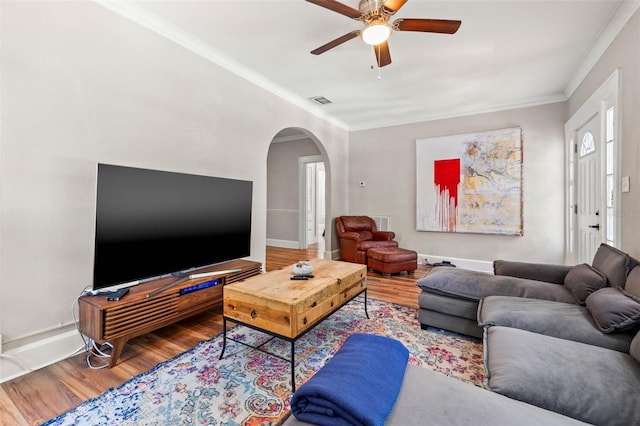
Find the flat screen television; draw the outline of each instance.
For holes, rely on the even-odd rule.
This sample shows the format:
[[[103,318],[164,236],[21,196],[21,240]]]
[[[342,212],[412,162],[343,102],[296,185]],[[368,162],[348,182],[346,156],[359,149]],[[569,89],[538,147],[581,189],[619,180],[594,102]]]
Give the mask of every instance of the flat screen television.
[[[202,267],[250,255],[252,200],[252,182],[248,181],[105,164],[97,164],[97,182],[93,290],[130,285],[146,280],[171,274],[178,275]]]

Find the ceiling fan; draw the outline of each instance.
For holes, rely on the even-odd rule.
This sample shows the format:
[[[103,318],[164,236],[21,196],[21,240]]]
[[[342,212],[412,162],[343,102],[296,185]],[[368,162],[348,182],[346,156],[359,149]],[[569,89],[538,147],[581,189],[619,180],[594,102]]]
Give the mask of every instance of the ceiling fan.
[[[461,21],[457,20],[425,19],[397,19],[389,25],[389,18],[394,15],[408,0],[360,0],[359,10],[334,0],[305,0],[309,2],[341,14],[353,19],[364,23],[365,27],[361,30],[355,30],[325,44],[312,51],[313,55],[319,55],[352,39],[359,36],[368,44],[373,45],[378,67],[383,67],[391,63],[391,58],[387,40],[392,31],[405,31],[428,32],[448,34],[454,34],[461,25]]]

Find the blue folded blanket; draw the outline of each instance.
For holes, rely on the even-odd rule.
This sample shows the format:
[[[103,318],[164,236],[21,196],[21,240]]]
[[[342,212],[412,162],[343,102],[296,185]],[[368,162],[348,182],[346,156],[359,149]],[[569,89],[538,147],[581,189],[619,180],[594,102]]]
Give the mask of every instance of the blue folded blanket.
[[[298,420],[322,426],[359,425],[383,425],[397,398],[403,379],[409,356],[409,352],[401,342],[387,337],[358,333],[347,338],[343,345],[329,361],[311,378],[294,393],[291,402],[292,413]]]

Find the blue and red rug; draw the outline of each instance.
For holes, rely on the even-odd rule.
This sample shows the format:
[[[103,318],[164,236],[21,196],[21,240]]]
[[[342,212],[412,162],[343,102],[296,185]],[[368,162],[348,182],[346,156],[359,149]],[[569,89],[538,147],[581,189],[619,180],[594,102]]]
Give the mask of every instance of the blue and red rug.
[[[289,362],[228,340],[224,358],[219,360],[222,344],[222,335],[218,335],[126,382],[45,423],[45,425],[226,425],[268,425],[277,423],[288,412],[291,393]],[[369,319],[364,315],[363,298],[358,298],[343,307],[295,342],[297,387],[314,374],[335,352],[349,335],[357,332],[384,335],[400,340],[410,350],[410,362],[481,387],[484,374],[482,355],[482,344],[480,340],[436,329],[422,330],[416,318],[418,310],[376,300],[368,300]],[[229,330],[229,335],[238,340],[254,345],[270,340],[269,336],[245,327],[236,326]],[[264,346],[265,350],[289,359],[290,343],[274,338]]]

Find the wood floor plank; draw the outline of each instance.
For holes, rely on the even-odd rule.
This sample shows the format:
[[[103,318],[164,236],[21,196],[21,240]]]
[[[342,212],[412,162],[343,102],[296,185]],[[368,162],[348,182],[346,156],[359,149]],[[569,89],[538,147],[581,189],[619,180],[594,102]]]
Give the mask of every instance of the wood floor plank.
[[[222,332],[221,308],[216,308],[128,341],[124,348],[119,363],[115,367],[95,370],[88,367],[85,352],[52,365],[0,384],[0,426],[37,425],[73,408],[85,400],[96,397],[112,387],[118,386],[136,375],[147,371],[159,363],[165,361]],[[417,308],[417,298],[420,291],[415,282],[428,270],[421,264],[414,273],[393,275],[387,278],[376,272],[368,271],[368,297]],[[267,247],[265,271],[285,268],[299,261],[319,257],[322,251],[314,248],[304,250]],[[106,363],[106,360],[94,360],[95,364]]]

